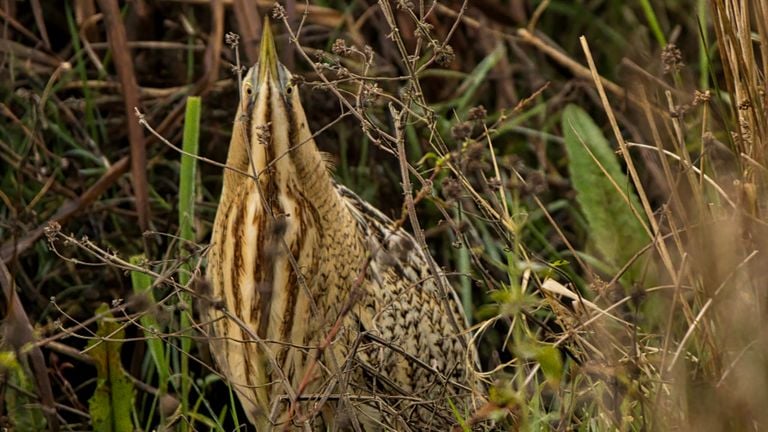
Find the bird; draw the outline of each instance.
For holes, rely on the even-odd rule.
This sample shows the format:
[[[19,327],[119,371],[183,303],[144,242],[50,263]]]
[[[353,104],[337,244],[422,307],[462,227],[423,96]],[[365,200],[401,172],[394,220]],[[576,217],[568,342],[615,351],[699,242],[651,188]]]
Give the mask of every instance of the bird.
[[[476,352],[461,303],[444,274],[430,270],[437,267],[429,253],[405,229],[349,189],[335,182],[325,154],[316,146],[293,74],[279,61],[269,20],[265,17],[258,60],[242,78],[239,103],[224,169],[222,191],[212,231],[206,274],[206,304],[201,311],[215,364],[237,395],[247,417],[258,431],[279,430],[446,430],[471,415],[481,397]]]

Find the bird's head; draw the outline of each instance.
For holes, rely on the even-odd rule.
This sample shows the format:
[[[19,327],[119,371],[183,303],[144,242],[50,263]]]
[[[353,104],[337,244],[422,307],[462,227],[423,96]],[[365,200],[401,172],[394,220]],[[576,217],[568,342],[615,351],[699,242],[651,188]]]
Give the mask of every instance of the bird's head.
[[[257,63],[250,68],[242,81],[240,92],[241,96],[231,138],[227,165],[231,170],[225,170],[223,197],[234,196],[239,186],[255,177],[259,179],[263,193],[269,199],[287,189],[302,190],[305,195],[326,195],[332,191],[332,183],[325,160],[315,144],[299,95],[298,87],[290,71],[279,61],[270,23],[265,19],[259,59]],[[303,190],[310,185],[318,190]]]
[[[257,173],[283,158],[291,158],[288,154],[302,144],[300,138],[302,129],[307,127],[305,115],[301,106],[297,88],[288,69],[279,61],[275,44],[269,21],[265,19],[259,59],[257,63],[249,69],[242,82],[241,97],[238,118],[242,122],[244,145],[249,147],[253,165],[247,168],[250,173],[255,167]]]
[[[242,83],[241,98],[243,112],[253,121],[257,123],[262,120],[274,121],[279,120],[279,116],[292,113],[293,107],[300,104],[292,75],[288,70],[279,60],[269,20],[265,19],[258,62],[249,69]],[[281,112],[271,113],[269,108],[274,105],[283,108]],[[260,115],[261,117],[253,118]]]

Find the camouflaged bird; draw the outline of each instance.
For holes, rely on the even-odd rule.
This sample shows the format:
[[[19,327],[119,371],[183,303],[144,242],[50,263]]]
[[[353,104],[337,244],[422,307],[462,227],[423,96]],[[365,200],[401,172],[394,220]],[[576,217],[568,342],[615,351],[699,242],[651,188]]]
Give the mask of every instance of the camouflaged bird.
[[[220,202],[214,225],[207,272],[212,299],[202,313],[210,324],[211,349],[219,367],[236,392],[250,421],[261,431],[276,429],[331,430],[447,430],[457,421],[449,405],[454,404],[463,418],[471,415],[476,387],[476,356],[458,298],[443,275],[430,273],[430,257],[405,230],[352,192],[334,182],[315,143],[290,72],[278,61],[269,23],[265,22],[259,62],[249,70],[242,84],[240,104],[231,139]]]

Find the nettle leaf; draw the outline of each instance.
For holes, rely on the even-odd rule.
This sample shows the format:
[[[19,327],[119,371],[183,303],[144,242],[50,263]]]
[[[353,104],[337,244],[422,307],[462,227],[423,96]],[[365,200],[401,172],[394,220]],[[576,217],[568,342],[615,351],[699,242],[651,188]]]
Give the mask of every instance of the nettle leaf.
[[[620,167],[617,156],[600,129],[584,110],[574,105],[567,105],[562,116],[562,126],[566,148],[569,158],[569,168],[573,185],[577,193],[576,199],[588,222],[590,240],[612,271],[617,271],[622,267],[650,242],[649,238],[640,221],[632,210],[633,206],[638,215],[642,215],[642,207],[631,183]],[[639,259],[625,275],[624,281],[631,283],[640,280],[643,262]],[[618,190],[614,183],[622,190]]]
[[[95,339],[90,341],[88,345],[90,354],[96,363],[97,373],[97,386],[93,396],[89,399],[89,410],[92,418],[93,430],[97,432],[130,432],[134,430],[131,418],[131,411],[133,403],[133,387],[123,370],[120,358],[120,351],[122,342],[116,341],[124,337],[124,331],[120,328],[120,324],[110,320],[112,315],[106,315],[99,323],[97,333],[103,340]],[[98,315],[108,313],[108,306],[104,304],[96,311]]]

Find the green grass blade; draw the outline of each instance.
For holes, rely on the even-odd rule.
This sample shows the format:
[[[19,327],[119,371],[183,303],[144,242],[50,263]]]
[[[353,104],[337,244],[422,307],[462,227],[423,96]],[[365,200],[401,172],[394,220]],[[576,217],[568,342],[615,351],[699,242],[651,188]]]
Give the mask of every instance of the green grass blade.
[[[198,152],[201,111],[201,99],[197,97],[188,97],[184,122],[183,141],[183,147],[184,153],[181,157],[181,165],[179,191],[179,215],[180,237],[183,242],[195,242],[195,236],[193,231],[195,203],[196,157]],[[189,279],[187,274],[187,280],[181,280],[183,284]]]
[[[163,330],[155,318],[151,313],[145,313],[140,318],[140,322],[145,331],[149,351],[158,374],[160,394],[164,394],[167,390],[167,385],[170,377],[169,366],[165,354],[163,341],[157,336]],[[154,296],[151,289],[152,285],[152,280],[148,274],[137,271],[131,271],[132,290],[135,294],[141,296],[145,296],[151,308],[156,304]],[[141,266],[145,261],[144,255],[136,255],[129,258],[131,263],[137,266]]]
[[[640,0],[641,7],[647,20],[653,34],[658,44],[662,47],[666,47],[667,43],[666,38],[662,31],[654,10],[649,0]]]
[[[194,223],[195,203],[196,155],[198,154],[201,112],[201,97],[188,97],[187,102],[184,123],[183,140],[182,147],[184,152],[181,157],[181,166],[179,182],[179,207],[180,254],[182,258],[189,255],[187,246],[195,243]],[[186,380],[189,375],[188,355],[193,341],[188,337],[181,337],[181,347],[182,407],[184,414],[188,413],[190,383]],[[180,293],[181,301],[187,306],[180,311],[180,325],[183,332],[190,328],[191,308],[191,302],[188,294]],[[190,262],[186,261],[180,266],[179,280],[182,285],[187,285],[191,276],[192,268]]]
[[[570,105],[565,108],[562,118],[562,127],[569,160],[569,168],[574,188],[577,193],[577,200],[589,224],[590,240],[614,272],[618,270],[649,242],[642,225],[633,212],[630,205],[642,215],[641,206],[629,180],[621,169],[615,153],[598,127],[585,111],[574,105]],[[639,280],[639,261],[625,275],[632,282]]]
[[[457,236],[456,241],[460,246],[455,252],[457,260],[457,271],[463,276],[459,278],[459,291],[461,300],[465,315],[471,326],[473,319],[473,311],[472,274],[472,270],[469,251],[467,247],[463,242],[461,238]],[[455,220],[461,220],[461,211],[457,208],[454,215]]]
[[[459,88],[462,96],[458,99],[456,109],[459,114],[460,118],[464,118],[466,111],[470,108],[470,104],[474,99],[481,84],[485,82],[486,78],[490,72],[496,65],[506,54],[506,50],[501,42],[492,52],[479,63]]]

